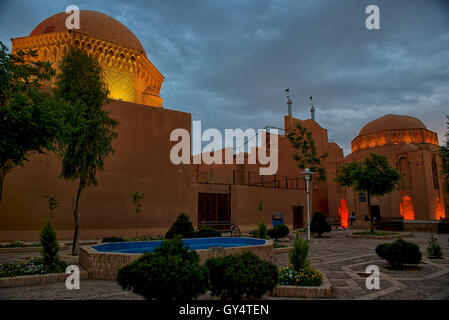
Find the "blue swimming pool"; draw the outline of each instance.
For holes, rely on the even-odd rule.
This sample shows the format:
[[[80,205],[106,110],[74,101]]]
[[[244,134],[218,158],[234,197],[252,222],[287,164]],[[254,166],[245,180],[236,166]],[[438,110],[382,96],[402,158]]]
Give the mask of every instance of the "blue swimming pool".
[[[183,239],[183,241],[188,248],[192,250],[208,249],[212,247],[222,247],[224,248],[233,247],[254,246],[266,244],[266,240],[253,238],[237,237],[216,237],[212,238],[201,238]],[[108,243],[92,246],[92,248],[99,252],[120,253],[139,253],[152,252],[156,247],[160,246],[163,241],[151,241],[129,242],[118,242]]]

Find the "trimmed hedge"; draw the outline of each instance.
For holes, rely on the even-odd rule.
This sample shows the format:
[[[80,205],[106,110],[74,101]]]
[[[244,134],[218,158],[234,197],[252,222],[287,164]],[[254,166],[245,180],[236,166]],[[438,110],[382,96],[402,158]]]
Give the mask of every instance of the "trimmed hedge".
[[[124,242],[128,241],[124,239],[124,238],[112,236],[113,237],[106,237],[102,239],[102,243],[115,242]]]
[[[175,239],[165,241],[151,253],[146,253],[142,257],[119,269],[117,280],[122,287],[141,295],[146,299],[167,300],[189,300],[205,292],[207,288],[207,269],[203,266],[199,266],[199,257],[195,250],[190,250],[185,246],[180,238],[176,237]]]
[[[175,222],[172,225],[167,232],[165,236],[166,239],[173,239],[176,235],[180,235],[184,238],[194,238],[196,237],[196,233],[188,215],[184,213],[181,213],[177,218]]]
[[[280,238],[282,238],[288,235],[290,231],[288,227],[284,224],[281,224],[277,225],[273,228],[268,229],[267,233],[270,238],[274,238],[277,240]]]
[[[214,237],[221,237],[221,232],[208,226],[204,226],[206,227],[202,227],[197,233],[197,237],[199,238]]]
[[[379,257],[386,260],[393,266],[398,267],[404,264],[418,264],[421,260],[422,256],[420,251],[419,246],[413,243],[405,241],[402,239],[398,239],[392,243],[387,243],[381,244],[376,247],[376,252]]]
[[[209,273],[209,288],[212,295],[218,296],[222,299],[231,298],[234,300],[240,300],[244,294],[247,297],[261,298],[267,291],[272,291],[277,283],[279,275],[277,267],[273,264],[263,260],[249,251],[239,255],[230,255],[222,257],[209,259],[206,263]]]

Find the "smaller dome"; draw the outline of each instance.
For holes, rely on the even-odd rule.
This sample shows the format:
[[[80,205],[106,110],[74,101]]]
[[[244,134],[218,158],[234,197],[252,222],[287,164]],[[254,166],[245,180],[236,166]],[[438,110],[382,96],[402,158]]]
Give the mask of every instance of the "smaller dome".
[[[424,123],[420,120],[414,117],[402,115],[388,114],[372,121],[367,123],[360,131],[359,136],[370,134],[383,131],[389,130],[412,129],[427,129]]]

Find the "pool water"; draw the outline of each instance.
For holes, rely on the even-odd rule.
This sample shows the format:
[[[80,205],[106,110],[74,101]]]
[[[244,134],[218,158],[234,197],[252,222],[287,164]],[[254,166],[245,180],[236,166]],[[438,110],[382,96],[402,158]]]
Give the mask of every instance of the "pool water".
[[[266,244],[266,240],[253,238],[237,237],[214,237],[212,238],[201,238],[183,239],[184,244],[191,250],[195,250],[208,249],[212,247],[224,247],[222,248],[262,245]],[[108,243],[92,246],[92,248],[99,252],[120,253],[140,253],[151,252],[162,244],[163,240],[159,240],[157,241],[149,241],[127,242],[118,242]]]

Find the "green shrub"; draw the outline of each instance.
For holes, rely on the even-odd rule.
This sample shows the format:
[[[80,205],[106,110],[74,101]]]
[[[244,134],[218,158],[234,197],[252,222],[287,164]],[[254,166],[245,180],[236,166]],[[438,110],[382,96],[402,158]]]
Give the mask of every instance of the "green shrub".
[[[381,244],[376,247],[376,251],[377,255],[383,259],[387,260],[392,266],[397,267],[401,266],[403,264],[418,264],[421,260],[421,253],[418,245],[410,242],[407,242],[402,239],[398,239],[391,244],[389,243]]]
[[[242,296],[260,298],[268,291],[273,290],[278,281],[278,272],[277,267],[273,264],[263,260],[250,252],[244,252],[243,254],[237,255],[231,255],[210,259],[205,263],[209,271],[209,287],[212,295],[218,296],[222,299],[231,298],[238,301]]]
[[[289,228],[285,225],[283,224],[279,224],[272,228],[268,229],[267,233],[270,238],[274,238],[277,240],[280,238],[282,238],[288,235],[290,231],[289,232]]]
[[[165,236],[166,239],[171,239],[175,237],[175,235],[182,235],[183,238],[192,238],[196,237],[196,233],[188,215],[184,213],[181,213],[177,218],[175,222],[172,225],[167,232]]]
[[[322,234],[326,232],[330,232],[331,228],[328,223],[325,217],[320,211],[314,213],[311,223],[310,228],[311,232],[318,233],[318,234],[320,238]]]
[[[292,249],[291,248],[288,255],[291,266],[292,265],[293,269],[298,271],[311,265],[308,259],[309,249],[309,242],[301,237],[297,234]]]
[[[197,233],[197,237],[199,238],[214,237],[221,237],[221,232],[208,226],[204,226],[206,227],[202,227]]]
[[[41,252],[42,257],[44,262],[47,266],[51,266],[59,261],[58,253],[59,249],[59,245],[57,240],[57,236],[50,222],[51,221],[47,221],[44,227],[41,231],[40,236],[40,243],[42,247]]]
[[[442,250],[438,243],[438,240],[432,235],[431,234],[429,241],[429,245],[427,249],[428,255],[431,258],[441,258],[442,256]]]
[[[293,266],[288,266],[283,268],[280,272],[279,277],[279,282],[281,285],[302,286],[319,286],[322,284],[322,280],[323,276],[319,271],[311,266],[305,267],[297,271]]]
[[[124,241],[130,242],[135,241],[148,241],[163,240],[163,237],[161,236],[150,236],[146,235],[148,236],[132,236],[124,238],[123,242]]]
[[[102,239],[102,243],[113,242],[123,242],[128,241],[123,238],[119,237],[112,236],[114,237],[106,237]]]
[[[142,296],[146,299],[167,300],[189,300],[205,292],[207,288],[207,268],[199,265],[199,257],[196,251],[187,248],[179,237],[173,239],[164,241],[161,246],[157,248],[151,253],[146,253],[140,258],[130,264],[119,269],[117,280],[122,288],[130,290]]]
[[[255,237],[257,238],[264,239],[268,239],[267,230],[267,226],[264,221],[263,218],[258,225],[258,227],[255,232]]]

